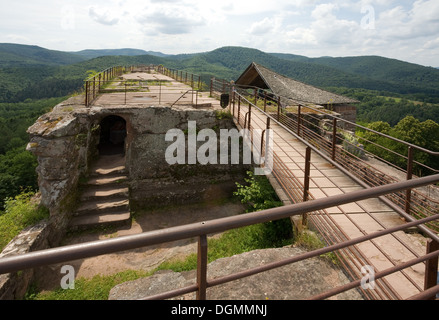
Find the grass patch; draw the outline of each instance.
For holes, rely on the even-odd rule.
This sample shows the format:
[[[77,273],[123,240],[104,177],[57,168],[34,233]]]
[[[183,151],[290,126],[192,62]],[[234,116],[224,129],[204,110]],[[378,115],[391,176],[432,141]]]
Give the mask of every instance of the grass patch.
[[[26,191],[12,198],[8,198],[5,200],[4,211],[0,213],[0,250],[3,250],[6,245],[24,229],[37,223],[49,217],[49,210],[39,205],[39,203],[34,199],[35,193]]]
[[[31,288],[26,295],[26,300],[108,300],[110,290],[115,286],[121,283],[133,280],[151,275],[151,272],[146,272],[130,270],[120,272],[110,276],[104,276],[98,275],[90,279],[81,278],[79,279],[75,279],[74,289],[64,289],[60,288],[54,291],[39,293],[35,292],[35,287]]]

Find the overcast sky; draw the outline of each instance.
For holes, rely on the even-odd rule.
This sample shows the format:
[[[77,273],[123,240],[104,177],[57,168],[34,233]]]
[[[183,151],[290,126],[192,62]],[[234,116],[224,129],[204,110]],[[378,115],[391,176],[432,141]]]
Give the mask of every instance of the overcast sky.
[[[304,55],[310,57],[337,56],[378,55],[439,68],[439,0],[346,0],[342,1],[308,0],[107,0],[88,1],[22,0],[13,1],[0,0],[0,41],[41,46],[52,50],[75,51],[86,49],[133,48],[157,51],[169,54],[206,52],[224,46],[241,46],[254,48],[267,52],[277,52]]]

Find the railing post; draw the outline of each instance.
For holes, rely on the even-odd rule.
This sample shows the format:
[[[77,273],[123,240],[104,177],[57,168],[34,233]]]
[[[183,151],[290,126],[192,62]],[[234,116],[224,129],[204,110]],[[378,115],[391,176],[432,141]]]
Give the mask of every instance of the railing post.
[[[411,180],[412,179],[413,165],[413,149],[410,145],[408,148],[407,173],[407,180]],[[411,206],[411,189],[407,189],[406,191],[405,206],[405,212],[409,214],[410,214]]]
[[[96,77],[93,77],[93,100],[95,99],[96,95]]]
[[[210,87],[210,96],[213,97],[213,86],[214,78],[211,78]]]
[[[337,120],[335,117],[333,120],[333,124],[332,141],[332,157],[331,157],[333,161],[335,161],[336,155],[336,151],[337,133]]]
[[[202,234],[199,238],[198,243],[197,267],[197,286],[198,284],[197,297],[196,295],[197,300],[206,300],[207,280],[207,267],[208,257],[207,255],[208,251],[207,236]]]
[[[277,102],[278,106],[277,113],[277,120],[280,121],[280,110],[281,106],[280,101],[280,97],[278,97],[278,101]]]
[[[425,270],[424,290],[427,290],[437,285],[438,283],[438,257],[436,257],[426,261]],[[426,254],[429,254],[439,250],[439,244],[436,240],[429,239],[427,243],[427,247]],[[430,296],[429,300],[435,300],[435,295],[431,297]]]
[[[264,112],[266,112],[267,100],[267,95],[265,91],[264,92]]]
[[[252,129],[251,128],[251,115],[252,107],[251,103],[249,103],[249,107],[248,116],[249,114],[248,121],[248,130]]]
[[[300,136],[301,119],[301,105],[298,105],[298,109],[297,122],[297,135]]]
[[[99,84],[98,91],[100,94],[101,84],[101,78],[102,74],[100,72],[99,74]]]
[[[241,101],[241,97],[239,94],[238,99],[238,110],[237,121],[239,125],[240,119],[240,111]]]
[[[303,202],[304,202],[308,201],[309,195],[310,168],[311,158],[311,149],[312,148],[308,147],[306,148],[305,163],[304,184]],[[306,213],[302,215],[302,224],[303,226],[307,226],[308,214]]]
[[[85,106],[88,107],[89,105],[89,96],[88,98],[89,92],[89,81],[86,81],[85,84]]]
[[[269,130],[271,126],[271,118],[267,116],[266,127],[262,132],[261,137],[260,155],[261,158],[265,155],[263,151],[264,150],[263,146],[265,141],[264,140],[265,136],[265,132]]]

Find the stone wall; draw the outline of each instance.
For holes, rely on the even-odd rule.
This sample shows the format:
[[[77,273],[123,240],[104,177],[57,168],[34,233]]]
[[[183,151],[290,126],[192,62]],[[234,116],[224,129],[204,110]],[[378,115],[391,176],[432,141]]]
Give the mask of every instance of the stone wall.
[[[242,165],[211,164],[207,165],[195,164],[179,164],[169,165],[165,158],[165,151],[174,142],[165,140],[166,133],[170,129],[178,129],[185,133],[187,144],[188,122],[195,121],[197,132],[206,129],[215,129],[219,137],[219,130],[235,128],[232,119],[219,119],[214,110],[197,110],[193,109],[177,110],[171,108],[152,107],[134,113],[130,120],[132,132],[128,132],[129,142],[126,161],[131,183],[131,195],[130,200],[133,207],[150,207],[156,204],[165,205],[202,201],[209,197],[209,192],[221,186],[228,189],[234,187],[237,180],[242,178],[247,167]],[[198,146],[203,143],[198,141]],[[188,158],[186,149],[186,160]]]

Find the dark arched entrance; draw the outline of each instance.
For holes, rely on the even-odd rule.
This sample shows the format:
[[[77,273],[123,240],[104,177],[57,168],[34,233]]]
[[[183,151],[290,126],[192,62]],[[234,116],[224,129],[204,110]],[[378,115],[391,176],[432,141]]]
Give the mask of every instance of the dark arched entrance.
[[[98,146],[100,155],[106,155],[125,154],[125,142],[127,134],[126,123],[125,119],[119,116],[108,116],[103,119],[100,124],[100,141]]]

